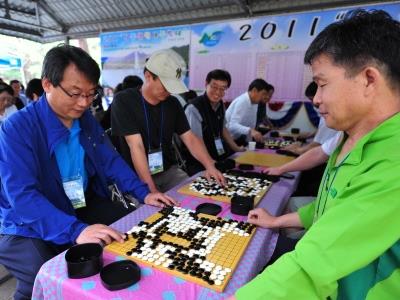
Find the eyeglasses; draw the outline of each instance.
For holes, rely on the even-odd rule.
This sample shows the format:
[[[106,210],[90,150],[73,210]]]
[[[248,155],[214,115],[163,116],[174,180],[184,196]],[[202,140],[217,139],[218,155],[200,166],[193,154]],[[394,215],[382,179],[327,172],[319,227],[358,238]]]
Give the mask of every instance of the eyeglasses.
[[[225,93],[228,88],[229,87],[223,86],[219,86],[214,84],[210,84],[209,87],[213,90],[218,92]]]
[[[71,94],[60,85],[62,84],[59,84],[60,89],[67,95],[71,98],[77,100],[81,97],[83,97],[87,99],[88,101],[92,101],[97,98],[100,94],[99,90],[92,94],[86,95],[79,93],[73,93]]]
[[[14,97],[10,96],[3,96],[5,97],[0,97],[0,101],[3,101],[8,103],[12,103],[14,99]]]

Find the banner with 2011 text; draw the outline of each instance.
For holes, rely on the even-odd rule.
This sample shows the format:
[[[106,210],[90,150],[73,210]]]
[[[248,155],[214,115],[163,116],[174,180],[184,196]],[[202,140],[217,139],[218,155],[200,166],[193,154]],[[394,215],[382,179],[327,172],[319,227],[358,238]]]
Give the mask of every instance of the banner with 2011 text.
[[[306,49],[319,32],[329,24],[343,18],[347,12],[356,8],[375,9],[382,9],[391,14],[394,18],[399,19],[400,13],[400,4],[386,4],[384,5],[372,5],[361,7],[350,7],[294,14],[276,15],[225,22],[202,24],[191,26],[190,59],[190,88],[197,90],[204,89],[206,76],[209,71],[216,68],[226,69],[232,75],[232,85],[224,97],[228,102],[246,91],[251,81],[256,78],[263,78],[275,87],[275,93],[272,101],[305,101],[304,91],[306,86],[313,80],[309,67],[304,65],[303,60]]]

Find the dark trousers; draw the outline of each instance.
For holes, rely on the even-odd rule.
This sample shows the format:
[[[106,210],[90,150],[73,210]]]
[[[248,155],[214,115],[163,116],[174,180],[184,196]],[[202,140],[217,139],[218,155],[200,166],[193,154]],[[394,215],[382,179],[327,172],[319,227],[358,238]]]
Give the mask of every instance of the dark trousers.
[[[27,299],[31,299],[33,285],[36,275],[43,263],[60,253],[69,247],[69,245],[65,245],[61,246],[46,242],[42,240],[33,238],[29,238],[13,235],[2,235],[0,238],[0,261],[17,280],[17,284],[16,291],[13,298],[17,300]]]
[[[292,239],[281,233],[280,232],[275,249],[271,258],[265,267],[271,265],[283,255],[288,252],[289,252],[293,251],[296,245],[299,240],[297,239]]]
[[[0,264],[4,265],[8,270],[17,280],[17,288],[14,296],[16,300],[25,299],[30,299],[35,278],[39,270],[43,263],[57,255],[72,245],[58,245],[38,239],[12,235],[0,235]],[[77,218],[88,224],[92,224],[99,223],[109,225],[135,209],[125,209],[121,204],[112,202],[109,200],[92,197],[90,198],[86,197],[87,201],[87,207],[76,210]]]
[[[293,194],[292,196],[317,196],[318,192],[319,186],[321,182],[325,168],[326,168],[326,164],[322,164],[322,165],[314,167],[314,168],[308,170],[302,171],[299,183],[297,189]]]

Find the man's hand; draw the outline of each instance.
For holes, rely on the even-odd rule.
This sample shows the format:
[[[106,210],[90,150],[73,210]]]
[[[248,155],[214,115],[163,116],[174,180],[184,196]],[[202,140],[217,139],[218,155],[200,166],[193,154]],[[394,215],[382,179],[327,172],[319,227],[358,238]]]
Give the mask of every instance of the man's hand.
[[[271,175],[276,175],[278,176],[284,173],[284,172],[281,168],[277,167],[268,167],[264,169],[263,168],[262,173],[263,173]]]
[[[251,137],[257,142],[262,143],[264,142],[264,138],[262,134],[258,131],[254,129],[251,129],[250,132]]]
[[[248,214],[248,218],[247,222],[265,228],[275,228],[276,226],[276,220],[277,218],[271,215],[265,210],[262,208],[257,208],[253,210],[251,210]]]
[[[165,194],[161,193],[150,193],[145,197],[144,202],[146,204],[151,205],[159,207],[172,206],[178,206],[180,205],[179,202],[178,202],[169,196]]]
[[[224,177],[220,171],[218,171],[214,166],[206,169],[204,173],[204,177],[206,177],[210,182],[211,178],[212,177],[213,177],[219,185],[224,186],[226,185],[226,182]]]
[[[236,152],[242,152],[246,151],[246,147],[242,146],[240,146],[236,145],[235,149],[231,149]]]
[[[121,243],[124,242],[125,235],[105,225],[101,224],[95,224],[87,227],[83,230],[77,238],[76,241],[77,244],[88,243],[96,243],[105,244],[105,245],[109,244],[114,240],[115,240]]]
[[[283,146],[283,150],[291,151],[292,152],[297,153],[294,151],[296,151],[301,147],[301,143],[297,142],[294,143],[289,145],[288,145],[284,147]]]

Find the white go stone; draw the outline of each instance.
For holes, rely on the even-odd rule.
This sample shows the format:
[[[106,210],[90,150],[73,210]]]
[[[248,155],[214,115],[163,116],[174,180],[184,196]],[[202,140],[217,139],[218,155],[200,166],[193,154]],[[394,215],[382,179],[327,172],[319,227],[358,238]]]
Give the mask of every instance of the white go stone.
[[[225,272],[230,273],[231,271],[231,269],[229,268],[225,268],[224,270]]]

